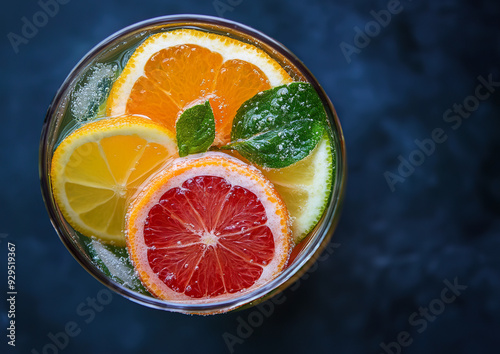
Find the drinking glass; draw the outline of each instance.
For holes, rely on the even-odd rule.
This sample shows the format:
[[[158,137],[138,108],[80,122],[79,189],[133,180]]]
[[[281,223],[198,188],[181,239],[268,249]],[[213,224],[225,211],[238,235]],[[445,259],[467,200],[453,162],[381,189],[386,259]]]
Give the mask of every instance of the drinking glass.
[[[333,105],[315,78],[299,59],[281,44],[258,31],[242,24],[219,18],[197,15],[176,15],[155,18],[134,24],[121,30],[105,39],[86,54],[69,74],[57,92],[48,109],[42,130],[40,145],[39,166],[42,194],[51,221],[62,242],[77,261],[92,275],[110,289],[133,301],[146,306],[158,309],[191,314],[203,314],[227,312],[238,308],[250,306],[276,295],[299,278],[318,258],[329,242],[338,222],[345,187],[346,173],[346,160],[344,139],[339,121]],[[162,300],[137,291],[127,284],[122,284],[106,274],[97,263],[85,244],[85,237],[74,230],[64,218],[54,199],[50,176],[51,161],[55,148],[66,135],[79,126],[70,107],[75,98],[75,90],[92,75],[93,69],[97,63],[110,63],[117,70],[122,69],[134,49],[150,35],[180,28],[187,28],[203,30],[231,37],[251,44],[263,50],[281,65],[295,81],[309,82],[316,90],[323,104],[329,122],[334,158],[333,180],[328,204],[319,222],[310,234],[294,248],[287,266],[276,278],[254,291],[229,300],[200,304],[189,304]]]

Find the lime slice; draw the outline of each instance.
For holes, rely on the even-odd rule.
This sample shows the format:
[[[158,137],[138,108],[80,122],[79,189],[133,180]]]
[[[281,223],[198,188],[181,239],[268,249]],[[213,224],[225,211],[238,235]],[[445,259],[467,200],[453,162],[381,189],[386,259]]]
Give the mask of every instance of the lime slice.
[[[292,221],[292,230],[294,239],[296,243],[300,242],[314,227],[320,219],[327,205],[330,196],[334,170],[334,157],[329,137],[325,133],[319,143],[308,157],[287,167],[279,169],[261,169],[265,176],[273,183],[283,199],[289,211]]]

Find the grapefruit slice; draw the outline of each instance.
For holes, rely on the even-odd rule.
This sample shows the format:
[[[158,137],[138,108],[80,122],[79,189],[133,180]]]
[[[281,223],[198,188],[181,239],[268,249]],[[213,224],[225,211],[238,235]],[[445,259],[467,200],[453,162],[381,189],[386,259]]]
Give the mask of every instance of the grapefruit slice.
[[[129,210],[127,221],[127,246],[132,260],[141,280],[151,293],[162,299],[187,303],[204,303],[233,298],[256,289],[276,277],[285,267],[292,244],[288,212],[276,189],[257,169],[222,153],[210,152],[179,159],[148,182],[142,193],[137,197]]]

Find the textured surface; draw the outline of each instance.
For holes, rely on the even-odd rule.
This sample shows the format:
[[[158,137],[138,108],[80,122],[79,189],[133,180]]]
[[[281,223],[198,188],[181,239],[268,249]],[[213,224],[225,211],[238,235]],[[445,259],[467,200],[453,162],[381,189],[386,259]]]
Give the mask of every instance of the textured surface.
[[[0,213],[0,283],[6,288],[7,241],[16,243],[16,348],[6,346],[7,302],[0,298],[1,353],[54,353],[51,336],[63,347],[59,353],[399,353],[395,340],[407,344],[402,353],[497,353],[500,345],[500,86],[477,89],[482,80],[500,81],[500,4],[496,1],[401,1],[399,8],[389,1],[309,1],[226,0],[144,1],[71,1],[52,11],[53,15],[35,19],[44,26],[18,47],[17,55],[8,39],[9,32],[21,35],[23,17],[32,20],[41,7],[35,0],[4,3],[0,22],[2,77],[0,147],[3,172],[0,175],[2,212]],[[100,41],[117,30],[137,21],[170,13],[202,13],[217,16],[217,10],[227,9],[222,16],[253,26],[281,42],[301,58],[318,79],[335,105],[343,125],[349,157],[349,177],[343,215],[331,246],[310,273],[273,302],[259,308],[213,317],[192,317],[148,309],[109,292],[86,272],[63,247],[50,223],[40,195],[36,154],[44,114],[55,92],[76,62]],[[375,14],[385,26],[367,25],[374,17],[371,12],[389,8],[396,13],[390,17]],[[462,293],[446,305],[440,299],[442,293],[446,301],[454,296],[452,292],[442,290],[456,282],[467,287],[454,290]],[[383,174],[388,170],[405,182],[395,182],[393,192]],[[67,340],[59,334],[66,327],[75,336]],[[409,168],[402,160],[412,160],[420,166]],[[365,29],[374,37],[356,34]],[[447,110],[471,110],[457,114]],[[420,309],[431,307],[426,316]],[[434,150],[428,140],[434,136]],[[417,154],[419,143],[425,151]]]

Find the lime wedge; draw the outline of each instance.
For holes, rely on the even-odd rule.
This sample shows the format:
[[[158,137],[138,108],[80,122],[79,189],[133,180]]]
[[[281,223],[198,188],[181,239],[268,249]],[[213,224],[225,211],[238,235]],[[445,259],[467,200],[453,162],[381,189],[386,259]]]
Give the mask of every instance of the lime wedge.
[[[300,242],[313,229],[320,219],[327,205],[330,196],[334,170],[334,156],[328,135],[324,134],[320,141],[311,154],[302,160],[284,168],[278,169],[261,169],[265,176],[273,183],[283,199],[289,211],[292,221],[292,230],[294,239],[296,243]]]

